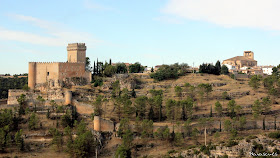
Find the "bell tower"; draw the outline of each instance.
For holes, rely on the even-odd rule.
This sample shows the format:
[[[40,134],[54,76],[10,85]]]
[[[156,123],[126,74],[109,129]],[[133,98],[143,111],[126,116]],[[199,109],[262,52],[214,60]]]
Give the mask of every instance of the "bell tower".
[[[250,51],[244,51],[244,57],[248,57],[249,58],[254,59],[254,52]]]
[[[68,54],[67,61],[70,62],[81,62],[85,63],[86,61],[86,48],[85,43],[70,43],[72,44],[68,44],[67,49]]]

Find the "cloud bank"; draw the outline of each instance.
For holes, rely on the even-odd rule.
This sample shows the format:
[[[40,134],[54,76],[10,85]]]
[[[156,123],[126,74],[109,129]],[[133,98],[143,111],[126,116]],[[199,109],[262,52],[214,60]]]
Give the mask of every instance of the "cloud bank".
[[[161,11],[164,13],[192,20],[203,21],[213,23],[220,26],[227,27],[240,27],[255,28],[267,30],[280,30],[280,22],[279,18],[280,12],[280,0],[169,0],[167,4]]]
[[[11,30],[6,28],[0,27],[0,39],[5,40],[9,40],[23,42],[27,43],[34,44],[49,46],[65,46],[68,44],[66,43],[83,42],[88,44],[86,45],[96,45],[96,43],[99,43],[103,41],[99,40],[98,40],[92,37],[89,33],[77,31],[68,28],[59,23],[44,20],[29,16],[14,14],[10,15],[8,15],[12,18],[19,21],[25,22],[41,29],[41,32],[36,34],[34,33],[24,31],[16,30]]]

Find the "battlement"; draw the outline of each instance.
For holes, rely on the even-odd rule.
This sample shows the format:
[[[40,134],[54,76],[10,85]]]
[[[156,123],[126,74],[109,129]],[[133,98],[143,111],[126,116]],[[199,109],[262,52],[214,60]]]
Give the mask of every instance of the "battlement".
[[[67,47],[67,51],[76,50],[78,50],[85,51],[86,49],[85,43],[69,43]]]
[[[82,62],[28,62],[32,64],[32,63],[35,64],[62,64],[75,63],[84,63]]]

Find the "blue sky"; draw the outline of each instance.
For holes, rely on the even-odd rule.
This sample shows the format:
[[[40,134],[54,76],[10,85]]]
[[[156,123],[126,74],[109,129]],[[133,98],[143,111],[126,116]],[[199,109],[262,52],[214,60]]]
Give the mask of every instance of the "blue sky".
[[[143,0],[139,1],[123,0],[119,1],[111,0],[58,0],[41,1],[27,0],[0,0],[0,74],[7,73],[24,73],[28,71],[28,61],[66,61],[67,55],[66,47],[68,43],[82,42],[87,44],[87,55],[92,61],[97,58],[101,61],[112,59],[113,62],[128,62],[133,63],[138,61],[147,66],[154,66],[159,64],[185,63],[198,65],[204,62],[210,63],[236,56],[242,55],[244,50],[251,50],[255,52],[255,57],[259,65],[280,65],[280,26],[279,11],[280,4],[279,0],[210,0]]]

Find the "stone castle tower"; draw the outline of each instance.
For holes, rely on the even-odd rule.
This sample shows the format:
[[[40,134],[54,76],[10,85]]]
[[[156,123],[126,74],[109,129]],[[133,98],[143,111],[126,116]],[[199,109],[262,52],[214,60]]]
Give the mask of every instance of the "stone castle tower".
[[[254,60],[254,52],[250,51],[244,51],[244,57],[247,57]]]
[[[85,62],[86,56],[86,48],[85,43],[71,43],[73,44],[68,44],[67,49],[68,54],[67,61],[70,62],[81,62],[85,63],[86,61]]]
[[[63,82],[71,78],[82,78],[86,79],[87,83],[91,83],[91,72],[87,71],[86,71],[85,67],[86,59],[86,47],[85,43],[72,43],[67,45],[67,62],[29,62],[28,85],[31,89],[42,89],[40,90],[47,89],[43,87],[53,88],[63,87]]]

